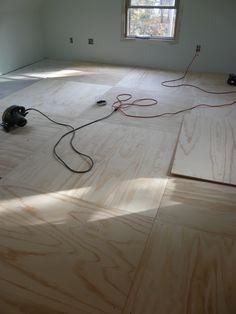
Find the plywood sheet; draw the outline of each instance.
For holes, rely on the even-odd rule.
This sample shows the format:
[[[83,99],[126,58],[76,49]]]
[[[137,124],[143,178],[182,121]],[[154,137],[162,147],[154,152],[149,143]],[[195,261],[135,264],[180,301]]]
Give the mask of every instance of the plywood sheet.
[[[170,313],[175,314],[223,313],[232,314],[236,312],[236,302],[235,298],[236,290],[236,278],[235,274],[236,254],[236,238],[226,237],[212,233],[204,232],[179,225],[169,224],[156,220],[155,224],[138,271],[125,309],[123,314],[151,314],[155,313],[162,314]]]
[[[155,115],[168,112],[173,112],[187,108],[191,107],[192,99],[185,97],[180,97],[176,101],[176,97],[172,95],[161,95],[156,91],[151,91],[147,90],[121,87],[113,87],[106,92],[102,97],[107,100],[108,106],[98,109],[94,108],[91,110],[90,108],[82,113],[82,117],[91,117],[96,113],[100,112],[100,114],[107,114],[110,112],[111,106],[114,102],[119,94],[131,94],[132,98],[129,102],[142,98],[149,98],[155,99],[158,101],[157,105],[152,106],[143,108],[137,107],[130,107],[127,112],[128,114],[148,116]],[[135,118],[127,117],[118,112],[105,122],[110,123],[118,123],[124,125],[144,128],[147,129],[159,130],[165,132],[171,133],[177,136],[179,132],[183,117],[183,115],[167,116],[156,118],[144,119],[140,118],[140,119]]]
[[[162,86],[161,82],[168,80],[176,79],[184,75],[182,72],[166,71],[144,68],[136,68],[131,71],[116,85],[120,87],[137,88],[148,90],[157,91],[161,95],[176,95],[176,101],[180,97],[186,96],[187,97],[192,97],[192,100],[197,96],[202,93],[198,90],[193,88],[180,87],[176,88],[170,88]],[[193,81],[187,77],[180,83],[190,83]],[[169,85],[175,85],[175,83],[171,84]]]
[[[234,271],[236,260],[236,196],[234,187],[220,185],[198,181],[190,181],[186,179],[177,178],[168,180],[162,201],[152,231],[137,272],[135,282],[133,286],[125,308],[124,314],[151,314],[155,313],[162,314],[171,313],[175,314],[222,313],[230,314],[236,312],[236,302],[234,296],[236,292],[236,276]]]
[[[73,64],[72,62],[68,62],[49,60],[43,60],[36,63],[0,76],[0,99],[8,96],[35,83],[42,78],[63,76],[63,74],[68,66]]]
[[[0,105],[0,110],[4,110],[11,105],[20,105],[27,108],[31,107],[36,108],[48,114],[53,118],[57,117],[74,119],[79,117],[80,113],[89,107],[93,108],[97,98],[101,98],[102,95],[112,87],[108,85],[90,84],[77,82],[73,82],[55,79],[44,79],[1,100]]]
[[[165,87],[161,86],[162,81],[171,79],[176,78],[181,76],[180,72],[153,70],[155,69],[145,68],[133,68],[116,86],[129,88],[131,89],[135,88],[139,88],[143,90],[149,90],[156,91],[160,94],[161,93],[170,93],[170,91]],[[172,93],[177,94],[175,93],[179,94],[184,90],[182,89],[173,89]]]
[[[0,156],[0,177],[4,177],[13,169],[20,164],[20,163],[33,154],[37,154],[41,149],[45,142],[47,142],[49,138],[53,138],[59,132],[66,129],[51,123],[43,117],[42,117],[35,113],[32,113],[28,120],[28,124],[23,128],[17,128],[13,129],[9,132],[5,132],[4,129],[0,130],[1,135]],[[64,123],[69,123],[70,121],[64,117]],[[59,117],[57,121],[62,121]]]
[[[181,225],[203,231],[220,234],[223,236],[231,236],[236,237],[236,188],[231,186],[226,186],[199,181],[177,178],[170,178],[166,187],[165,192],[157,216],[160,221]]]
[[[39,153],[30,157],[13,170],[7,177],[2,180],[2,183],[13,182],[21,182],[26,185],[42,189],[47,192],[58,191],[74,197],[105,206],[128,210],[132,212],[143,212],[144,215],[155,215],[164,190],[171,160],[174,151],[176,138],[170,134],[156,131],[147,130],[107,123],[99,123],[77,133],[75,143],[76,147],[87,154],[91,155],[94,159],[95,165],[91,172],[81,175],[73,174],[56,161],[52,155],[52,149],[56,139],[52,139],[43,147]],[[86,165],[85,162],[71,151],[69,146],[68,141],[64,141],[60,147],[59,152],[71,165],[77,169],[81,169]],[[85,121],[81,121],[78,125],[85,123]]]
[[[236,259],[235,189],[232,187],[178,178],[168,179],[169,170],[181,124],[183,115],[150,120],[128,119],[117,113],[110,119],[77,133],[75,146],[94,157],[95,166],[91,173],[80,175],[72,174],[55,161],[52,155],[52,146],[64,131],[32,112],[27,127],[16,130],[9,134],[1,133],[1,170],[6,172],[0,184],[0,309],[5,314],[39,313],[48,314],[163,314],[236,313],[236,280],[234,274]],[[217,104],[230,101],[232,96],[201,96],[201,92],[190,89],[168,89],[159,85],[163,80],[178,77],[179,73],[166,72],[147,69],[133,69],[83,63],[76,64],[46,61],[12,73],[21,80],[44,78],[39,82],[0,101],[1,110],[13,104],[36,107],[49,114],[54,118],[78,126],[109,113],[117,93],[130,93],[137,97],[153,97],[159,100],[158,112],[188,108],[200,102]],[[217,151],[235,152],[228,143],[222,150],[220,134],[230,134],[228,123],[220,132],[224,120],[235,121],[235,109],[213,110],[211,114],[217,121],[217,140],[213,141]],[[211,89],[225,90],[225,78],[216,75],[192,74],[185,81],[206,86]],[[76,168],[83,167],[84,162],[71,152],[66,141],[60,147],[61,155]],[[98,96],[108,100],[108,106],[98,108],[93,104]],[[193,140],[195,145],[199,137],[189,128],[190,134],[186,142]],[[155,108],[145,108],[148,115]],[[202,125],[202,135],[208,126]],[[141,108],[133,108],[137,114]]]
[[[102,208],[93,204],[53,193],[46,194],[36,189],[26,188],[21,184],[0,186],[0,280],[0,305],[1,313],[49,313],[86,314],[121,313],[134,278],[134,274],[145,246],[152,224],[152,219],[138,214],[131,214],[127,211],[109,208]]]
[[[195,110],[185,116],[182,127],[171,173],[173,174],[228,184],[236,185],[236,130],[235,115],[236,105],[233,109],[231,106],[232,115],[228,116],[228,109]]]
[[[48,78],[63,77],[64,71],[68,69],[68,67],[75,65],[75,62],[71,61],[66,61],[60,60],[60,61],[49,59],[45,59],[40,61],[16,70],[9,73],[3,76],[3,77],[7,77],[12,78],[17,80],[34,79],[43,79]]]
[[[133,69],[127,66],[126,67],[113,65],[84,62],[78,62],[73,65],[68,67],[62,80],[67,80],[79,82],[89,83],[96,84],[115,85]]]

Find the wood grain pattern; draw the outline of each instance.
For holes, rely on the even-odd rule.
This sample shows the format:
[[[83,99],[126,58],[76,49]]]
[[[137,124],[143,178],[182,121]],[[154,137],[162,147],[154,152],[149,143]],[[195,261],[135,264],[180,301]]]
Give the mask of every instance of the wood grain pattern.
[[[235,119],[232,117],[217,117],[217,113],[212,117],[210,110],[200,110],[198,109],[185,116],[177,148],[171,173],[174,174],[213,181],[228,184],[236,185],[236,128]]]
[[[23,80],[31,78],[34,79],[41,79],[59,77],[63,77],[64,70],[66,70],[71,66],[75,65],[75,62],[71,61],[66,61],[60,60],[60,61],[49,59],[45,59],[40,61],[16,70],[9,73],[5,75],[2,76],[12,78],[18,80]]]
[[[104,94],[112,86],[74,82],[69,82],[65,80],[51,79],[44,79],[24,89],[1,100],[0,105],[2,109],[5,109],[11,105],[21,105],[27,108],[31,107],[36,108],[55,117],[60,117],[63,119],[69,118],[72,120],[79,117],[80,113],[89,107],[93,107],[97,98]]]
[[[236,238],[228,237],[196,230],[177,225],[164,223],[157,220],[155,224],[143,257],[125,309],[123,314],[151,314],[155,313],[162,314],[170,313],[175,314],[214,314],[218,313],[233,314],[236,312],[236,277],[235,273],[236,255]]]
[[[31,113],[30,118],[26,127],[22,128],[17,128],[8,133],[3,131],[1,133],[0,158],[0,176],[4,177],[17,166],[27,158],[33,154],[37,154],[38,150],[39,152],[46,141],[47,142],[49,138],[53,137],[64,129],[65,129],[50,123],[44,118],[35,113]],[[64,122],[70,122],[65,117]],[[60,118],[57,120],[62,121]]]
[[[121,87],[113,87],[106,92],[103,97],[107,100],[108,106],[102,108],[100,115],[104,114],[108,114],[110,111],[110,106],[116,99],[117,95],[126,93],[127,94],[132,93],[132,102],[136,99],[143,98],[153,98],[157,100],[158,104],[154,106],[142,108],[138,108],[136,107],[130,108],[128,112],[135,115],[151,115],[158,114],[166,112],[172,112],[186,108],[190,107],[192,102],[188,97],[180,97],[177,102],[175,97],[172,95],[161,95],[156,91],[151,91],[147,90]],[[110,120],[106,120],[106,123],[115,123],[130,126],[138,127],[151,130],[157,130],[170,133],[177,135],[179,132],[183,117],[183,115],[175,116],[167,116],[162,118],[145,119],[140,119],[130,118],[126,117],[119,113],[115,115],[113,115]],[[90,118],[96,114],[98,116],[98,110],[91,110],[90,108],[81,114],[81,117],[86,118]]]
[[[158,211],[157,218],[164,222],[183,225],[200,231],[204,231],[219,234],[223,236],[229,236],[236,237],[236,188],[234,187],[225,186],[198,181],[177,178],[175,179],[169,179],[165,189],[165,193]]]
[[[0,313],[7,314],[190,314],[236,314],[236,279],[235,275],[236,255],[235,188],[216,184],[177,178],[167,179],[183,116],[139,120],[126,118],[117,113],[110,119],[77,133],[75,146],[94,157],[95,166],[91,173],[83,175],[73,175],[58,164],[51,155],[54,142],[64,131],[32,112],[28,118],[28,127],[15,130],[8,134],[2,131],[0,139],[0,170],[4,176],[0,183]],[[154,70],[83,63],[71,63],[46,60],[9,74],[16,79],[41,81],[0,100],[1,111],[12,104],[39,108],[56,119],[78,126],[109,113],[116,95],[120,93],[130,93],[137,97],[153,97],[159,100],[158,108],[150,108],[144,113],[151,114],[152,110],[173,111],[190,107],[200,102],[216,104],[232,101],[232,95],[216,96],[204,95],[193,89],[170,89],[160,86],[161,81],[179,76],[179,73]],[[235,107],[222,110],[211,110],[210,115],[217,121],[217,140],[212,141],[215,152],[235,153],[235,139],[229,131],[229,124],[225,125],[223,121],[236,121]],[[185,81],[215,90],[232,90],[231,86],[225,86],[225,76],[191,73]],[[63,157],[75,167],[82,168],[85,163],[71,152],[66,141],[58,148]],[[97,108],[94,104],[96,97],[106,98],[108,106]],[[188,139],[197,146],[197,136],[188,125]],[[220,134],[224,134],[227,139],[223,147]],[[201,116],[196,116],[195,125],[199,125]],[[204,119],[206,112],[200,111]],[[209,126],[203,125],[202,131]],[[201,151],[200,157],[207,152]]]
[[[120,313],[130,288],[134,274],[151,228],[152,222],[150,218],[120,210],[102,208],[89,203],[62,196],[55,193],[45,194],[37,190],[21,186],[0,186],[1,203],[0,208],[0,271],[0,303],[1,313],[7,314],[16,313],[76,313],[97,313]]]
[[[27,87],[33,84],[38,80],[36,79],[20,80],[16,80],[9,78],[0,76],[0,99],[4,98],[17,91]]]
[[[196,72],[190,72],[187,76],[187,81],[198,86],[203,87],[210,91],[231,91],[235,90],[234,86],[229,86],[231,85],[226,84],[228,78],[227,74],[214,73]],[[214,97],[222,97],[219,95],[215,95],[217,96],[212,96]],[[228,97],[225,95],[223,95],[223,97]],[[210,97],[212,97],[210,95],[206,95]],[[232,94],[230,97],[232,98]]]
[[[201,96],[202,94],[199,90],[191,88],[186,87],[172,88],[168,88],[161,85],[163,81],[175,79],[182,77],[183,73],[179,72],[171,71],[162,71],[157,69],[137,68],[129,72],[117,85],[117,86],[121,87],[136,88],[144,90],[148,90],[157,91],[161,95],[171,95],[176,96],[176,101],[183,97],[191,97],[193,101],[197,97]],[[193,73],[189,75],[180,83],[193,83],[198,86],[203,87],[206,85],[205,81],[201,80],[205,73],[201,73],[201,75]],[[218,81],[219,77],[224,91],[224,89],[226,78],[222,75],[215,75],[215,79],[217,78]],[[215,86],[209,85],[211,86],[206,86],[213,90],[217,90]],[[232,90],[232,88],[226,86],[226,90]],[[222,87],[219,83],[217,87]],[[175,86],[175,83],[171,84]],[[214,81],[212,79],[212,84]]]
[[[162,81],[171,79],[176,78],[181,76],[181,73],[172,71],[163,71],[145,68],[135,68],[126,75],[116,86],[123,87],[134,89],[138,89],[152,91],[156,91],[160,94],[170,94],[181,95],[181,94],[186,96],[190,95],[194,95],[194,92],[186,90],[181,88],[168,90],[160,84]]]
[[[57,191],[67,195],[105,206],[128,210],[132,212],[141,212],[145,215],[155,215],[157,209],[159,205],[165,186],[170,163],[175,146],[176,137],[168,133],[145,130],[141,128],[127,127],[114,124],[100,123],[82,131],[76,137],[75,144],[83,151],[95,158],[95,166],[91,172],[80,176],[73,174],[56,162],[52,155],[52,150],[54,139],[48,142],[38,154],[28,158],[25,162],[11,172],[7,177],[2,180],[2,183],[16,182],[20,182],[25,185],[37,188],[42,188],[47,192]],[[74,167],[82,168],[84,161],[70,151],[68,143],[65,140],[60,147],[59,153]],[[85,122],[81,120],[81,125]]]
[[[122,66],[107,64],[101,64],[86,62],[77,62],[73,65],[67,67],[68,75],[63,77],[64,81],[65,80],[88,83],[94,84],[109,85],[115,85],[121,81],[133,68],[128,66]]]

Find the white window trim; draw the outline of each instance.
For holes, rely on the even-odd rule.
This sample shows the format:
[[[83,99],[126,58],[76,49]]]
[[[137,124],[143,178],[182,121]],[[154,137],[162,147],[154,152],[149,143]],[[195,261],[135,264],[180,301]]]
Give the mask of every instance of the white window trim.
[[[180,21],[182,13],[181,0],[176,0],[176,2],[175,6],[130,6],[131,0],[123,0],[124,5],[123,3],[122,22],[122,39],[125,40],[150,41],[164,42],[175,43],[178,41],[178,37],[180,28]],[[128,9],[133,7],[134,8],[154,8],[169,9],[173,8],[176,9],[176,19],[175,23],[174,36],[172,37],[168,37],[148,36],[143,37],[141,36],[128,36],[127,32],[128,28]]]

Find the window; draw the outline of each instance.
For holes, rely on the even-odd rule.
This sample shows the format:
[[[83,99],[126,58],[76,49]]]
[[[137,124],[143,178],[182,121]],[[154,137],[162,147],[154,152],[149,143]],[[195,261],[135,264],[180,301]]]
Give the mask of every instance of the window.
[[[139,38],[171,40],[175,39],[176,29],[177,13],[179,0],[125,0],[126,7],[125,22],[125,38]]]

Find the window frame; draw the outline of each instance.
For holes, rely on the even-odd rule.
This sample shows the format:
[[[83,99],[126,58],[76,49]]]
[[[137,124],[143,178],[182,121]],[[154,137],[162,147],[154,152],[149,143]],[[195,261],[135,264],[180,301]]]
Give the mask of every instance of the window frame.
[[[179,27],[180,21],[179,23],[180,17],[180,0],[175,0],[175,5],[169,6],[157,6],[131,5],[131,0],[124,0],[124,8],[122,25],[123,31],[123,39],[132,40],[151,40],[158,41],[171,42],[175,42],[177,39],[177,35],[179,31]],[[143,9],[175,9],[176,11],[176,17],[174,29],[174,33],[173,37],[155,36],[136,36],[128,35],[128,18],[129,14],[128,11],[130,8]]]

